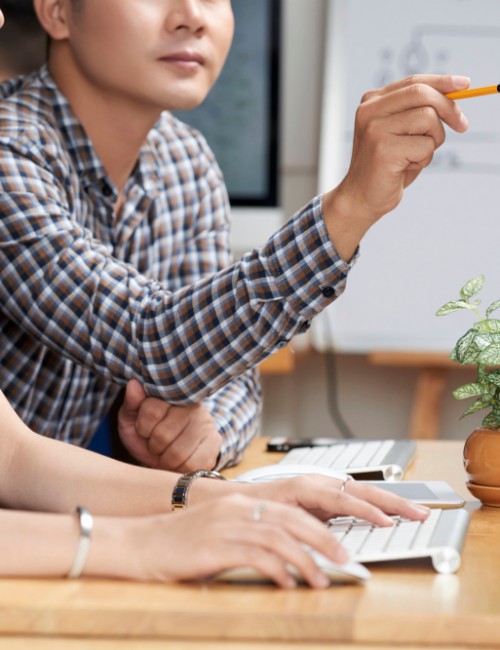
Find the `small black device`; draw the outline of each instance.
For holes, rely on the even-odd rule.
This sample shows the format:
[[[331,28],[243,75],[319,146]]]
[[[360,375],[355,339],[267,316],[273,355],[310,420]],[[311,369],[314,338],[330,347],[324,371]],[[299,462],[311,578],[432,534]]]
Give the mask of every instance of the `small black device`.
[[[287,452],[293,449],[307,447],[321,447],[334,445],[339,443],[340,441],[332,438],[318,437],[309,439],[297,438],[291,438],[283,436],[277,436],[269,439],[266,450],[269,452]]]

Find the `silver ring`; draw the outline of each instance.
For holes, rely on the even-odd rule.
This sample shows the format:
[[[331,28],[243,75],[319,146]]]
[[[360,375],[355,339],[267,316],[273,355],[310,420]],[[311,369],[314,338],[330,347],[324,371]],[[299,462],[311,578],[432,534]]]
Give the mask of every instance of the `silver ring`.
[[[346,484],[353,479],[352,478],[349,474],[342,482],[340,487],[340,491],[341,493],[345,493],[346,489]]]
[[[262,518],[262,514],[266,508],[266,504],[262,502],[258,504],[257,505],[252,514],[252,520],[256,522],[260,522]]]

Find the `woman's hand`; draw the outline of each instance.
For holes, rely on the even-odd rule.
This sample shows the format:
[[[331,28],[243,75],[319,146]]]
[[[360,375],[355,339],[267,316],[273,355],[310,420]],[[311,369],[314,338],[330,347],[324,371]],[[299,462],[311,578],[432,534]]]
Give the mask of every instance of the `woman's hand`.
[[[300,507],[321,520],[325,521],[336,516],[343,515],[356,516],[382,526],[393,524],[387,514],[399,515],[416,520],[424,520],[428,515],[430,509],[376,487],[359,481],[351,480],[346,482],[341,492],[342,481],[320,475],[309,474],[296,477],[262,483],[235,484],[237,490],[257,499],[268,499]]]
[[[190,488],[188,504],[190,510],[193,505],[232,494],[243,494],[254,499],[275,501],[279,503],[300,507],[322,521],[341,515],[356,516],[382,526],[392,525],[392,520],[386,515],[399,515],[416,520],[425,520],[429,513],[428,508],[369,484],[353,480],[347,481],[344,486],[342,480],[317,474],[308,474],[299,476],[260,483],[247,483],[235,481],[215,481],[211,479],[197,479]]]
[[[334,562],[343,563],[348,559],[345,551],[322,523],[302,509],[283,503],[251,498],[237,493],[193,506],[181,512],[144,518],[128,519],[125,533],[114,546],[115,552],[112,558],[107,557],[108,566],[103,568],[97,565],[99,550],[96,534],[93,540],[85,575],[105,575],[106,570],[116,577],[124,577],[139,580],[168,582],[203,579],[232,568],[251,567],[283,588],[292,588],[297,582],[286,567],[292,566],[308,585],[317,588],[325,587],[330,583],[304,548],[305,544]],[[115,536],[119,520],[114,520]],[[97,534],[99,522],[94,526]]]

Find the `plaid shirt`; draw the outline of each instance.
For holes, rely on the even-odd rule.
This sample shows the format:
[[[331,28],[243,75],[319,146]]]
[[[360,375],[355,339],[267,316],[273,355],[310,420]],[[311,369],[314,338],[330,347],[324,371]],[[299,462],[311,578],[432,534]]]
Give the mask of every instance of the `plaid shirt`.
[[[336,255],[323,223],[320,198],[315,199],[287,223],[262,249],[248,253],[239,263],[231,264],[229,241],[229,207],[222,175],[201,135],[166,112],[150,132],[124,190],[122,207],[117,219],[113,214],[117,193],[84,130],[45,67],[29,77],[2,85],[0,108],[0,359],[3,391],[26,423],[41,434],[84,445],[88,443],[122,386],[133,377],[139,379],[148,394],[178,405],[204,401],[224,438],[219,467],[237,459],[255,433],[260,412],[260,390],[255,365],[309,327],[309,320],[342,292],[349,267]]]

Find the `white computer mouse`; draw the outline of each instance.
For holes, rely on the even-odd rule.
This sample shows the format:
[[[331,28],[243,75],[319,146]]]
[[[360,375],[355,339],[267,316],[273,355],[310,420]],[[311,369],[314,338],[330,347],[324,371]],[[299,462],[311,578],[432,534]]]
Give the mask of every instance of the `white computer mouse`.
[[[330,584],[345,584],[362,583],[371,578],[371,572],[363,565],[357,562],[349,561],[344,564],[338,564],[331,561],[318,553],[310,551],[316,562],[330,579]],[[259,584],[272,582],[268,578],[264,576],[255,569],[251,567],[241,567],[220,572],[215,578],[218,581],[248,584]],[[296,571],[290,567],[290,572],[297,577]]]
[[[342,480],[346,479],[348,475],[333,469],[316,465],[300,464],[277,463],[252,469],[238,476],[236,480],[243,482],[265,482],[308,474],[318,474]]]

